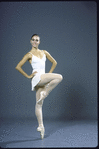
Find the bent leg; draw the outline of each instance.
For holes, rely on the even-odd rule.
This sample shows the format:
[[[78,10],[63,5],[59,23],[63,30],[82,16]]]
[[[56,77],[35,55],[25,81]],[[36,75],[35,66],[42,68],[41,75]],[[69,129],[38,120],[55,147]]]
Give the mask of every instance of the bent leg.
[[[43,86],[55,79],[57,79],[61,82],[63,78],[62,75],[54,73],[46,73],[41,75],[41,80],[38,84],[38,86]]]
[[[43,74],[41,77],[41,80],[38,85],[39,86],[44,86],[41,93],[39,94],[41,95],[39,101],[38,102],[42,100],[43,99],[45,99],[52,90],[62,81],[62,75],[53,73],[45,73],[47,74]]]

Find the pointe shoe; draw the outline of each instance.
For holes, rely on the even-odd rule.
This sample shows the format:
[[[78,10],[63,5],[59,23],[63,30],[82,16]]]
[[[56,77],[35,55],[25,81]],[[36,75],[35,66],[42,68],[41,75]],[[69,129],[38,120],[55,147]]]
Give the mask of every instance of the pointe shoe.
[[[42,91],[40,94],[40,98],[37,102],[37,103],[41,103],[39,102],[42,101],[46,96],[46,91]]]
[[[37,130],[38,131],[40,132],[41,138],[42,140],[44,138],[45,128],[43,127],[38,127]]]

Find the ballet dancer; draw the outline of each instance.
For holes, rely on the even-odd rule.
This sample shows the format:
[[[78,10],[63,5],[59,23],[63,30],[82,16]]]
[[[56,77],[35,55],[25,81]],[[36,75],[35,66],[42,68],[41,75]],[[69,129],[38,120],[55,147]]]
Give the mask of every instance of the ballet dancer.
[[[32,91],[36,91],[36,98],[35,113],[37,118],[38,124],[37,132],[38,131],[39,131],[41,136],[41,139],[45,138],[44,137],[45,130],[43,122],[43,118],[42,109],[44,99],[48,96],[51,91],[61,82],[63,78],[61,74],[53,73],[52,73],[54,70],[57,64],[56,60],[45,50],[42,50],[38,49],[38,47],[40,43],[40,38],[38,34],[33,34],[30,40],[31,45],[32,47],[30,51],[25,55],[24,56],[20,62],[19,62],[15,68],[23,75],[28,78],[31,79],[31,89]],[[29,61],[33,69],[32,73],[33,74],[29,75],[23,71],[22,66],[26,63],[24,62]],[[45,67],[46,57],[52,64],[50,71],[47,73],[45,73]]]

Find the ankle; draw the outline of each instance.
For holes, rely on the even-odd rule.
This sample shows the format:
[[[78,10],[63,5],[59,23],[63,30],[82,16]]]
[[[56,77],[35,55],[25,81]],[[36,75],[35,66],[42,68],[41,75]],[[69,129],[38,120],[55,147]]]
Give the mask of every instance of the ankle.
[[[39,127],[44,127],[44,125],[42,124],[40,124]]]

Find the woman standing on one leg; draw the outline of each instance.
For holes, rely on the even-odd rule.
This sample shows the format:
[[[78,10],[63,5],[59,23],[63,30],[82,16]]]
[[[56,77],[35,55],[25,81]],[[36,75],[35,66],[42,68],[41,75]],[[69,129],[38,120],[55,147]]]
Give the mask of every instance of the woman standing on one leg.
[[[56,60],[50,55],[47,51],[38,49],[38,47],[40,43],[40,37],[36,34],[34,34],[31,38],[30,42],[32,46],[32,48],[23,58],[18,64],[16,67],[17,70],[26,77],[30,79],[31,79],[32,91],[36,90],[36,97],[35,114],[36,114],[39,126],[38,125],[37,131],[40,131],[42,140],[44,138],[44,134],[45,130],[43,122],[42,107],[44,99],[48,96],[48,95],[62,80],[62,75],[54,73],[52,73],[54,70],[57,64]],[[33,69],[33,71],[31,75],[29,75],[23,71],[22,66],[26,63],[24,62],[29,61]],[[52,66],[49,72],[50,73],[45,73],[45,65],[46,57],[52,64]]]

